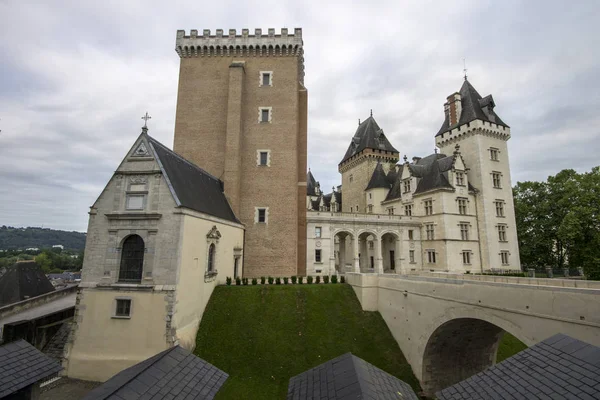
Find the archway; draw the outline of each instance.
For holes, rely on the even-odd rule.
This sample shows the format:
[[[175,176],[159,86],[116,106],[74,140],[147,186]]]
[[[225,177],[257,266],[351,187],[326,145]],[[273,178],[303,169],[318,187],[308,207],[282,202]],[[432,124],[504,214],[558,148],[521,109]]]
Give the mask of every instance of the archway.
[[[348,271],[352,271],[354,258],[353,251],[353,241],[354,237],[353,234],[348,231],[339,231],[334,234],[334,247],[333,249],[335,257],[335,269],[339,274],[343,274]]]
[[[383,269],[384,273],[402,273],[401,262],[401,257],[400,240],[399,235],[393,232],[386,232],[381,237],[381,256],[383,264]]]
[[[143,239],[138,235],[133,234],[125,238],[122,245],[120,266],[119,271],[119,282],[141,283],[143,267],[145,246]]]
[[[433,396],[436,392],[461,381],[495,364],[498,347],[505,333],[504,329],[484,320],[472,318],[459,318],[445,322],[434,331],[427,342],[423,356],[421,384],[426,395]]]
[[[378,263],[381,261],[381,256],[378,237],[376,233],[369,231],[363,231],[357,235],[358,247],[359,268],[362,273],[369,273],[377,272]]]

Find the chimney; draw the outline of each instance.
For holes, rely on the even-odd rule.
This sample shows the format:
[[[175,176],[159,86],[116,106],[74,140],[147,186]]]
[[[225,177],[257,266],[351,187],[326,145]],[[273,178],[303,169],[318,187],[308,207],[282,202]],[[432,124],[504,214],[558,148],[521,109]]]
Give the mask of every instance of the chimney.
[[[445,114],[449,121],[449,125],[452,126],[456,125],[460,119],[461,113],[462,112],[461,95],[457,92],[447,97],[447,101],[444,106]]]

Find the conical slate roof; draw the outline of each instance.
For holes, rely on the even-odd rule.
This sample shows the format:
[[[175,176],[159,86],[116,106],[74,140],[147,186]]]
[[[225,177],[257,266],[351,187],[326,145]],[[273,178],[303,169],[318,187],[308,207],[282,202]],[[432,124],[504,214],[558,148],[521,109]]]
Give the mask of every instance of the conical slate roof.
[[[365,190],[373,189],[378,188],[385,188],[389,189],[390,187],[387,177],[383,169],[383,166],[378,162],[366,189]]]
[[[503,122],[493,109],[495,105],[492,95],[489,95],[484,98],[481,97],[477,91],[468,80],[465,80],[459,92],[461,96],[461,104],[462,112],[458,123],[452,126],[450,126],[448,117],[446,117],[436,137],[456,127],[475,120],[480,120],[497,124],[501,126],[510,127]]]
[[[315,190],[317,185],[317,183],[313,175],[310,170],[309,170],[307,174],[307,195],[313,196],[317,195]]]
[[[8,268],[4,274],[0,278],[0,306],[6,305],[21,301],[27,298],[35,297],[55,290],[53,286],[48,279],[38,264],[33,261],[27,261],[25,262],[19,262]]]
[[[349,158],[367,148],[374,149],[384,150],[397,153],[398,151],[393,147],[384,134],[382,129],[378,125],[374,118],[371,116],[359,125],[347,150],[340,164],[347,160]]]

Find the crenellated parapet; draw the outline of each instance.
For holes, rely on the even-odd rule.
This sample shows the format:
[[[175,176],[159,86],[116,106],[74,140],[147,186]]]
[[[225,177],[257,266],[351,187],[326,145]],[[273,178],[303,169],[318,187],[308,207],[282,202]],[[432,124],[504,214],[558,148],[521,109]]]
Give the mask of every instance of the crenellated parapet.
[[[210,29],[204,29],[200,35],[198,30],[191,30],[189,35],[185,35],[185,30],[178,30],[176,40],[176,51],[180,58],[233,56],[238,57],[244,56],[249,57],[298,57],[300,69],[300,80],[303,81],[304,71],[302,28],[295,28],[293,33],[289,32],[287,28],[282,28],[279,34],[275,34],[275,29],[269,28],[265,34],[262,29],[258,28],[251,35],[249,29],[243,29],[239,35],[235,29],[231,29],[226,33],[221,29],[216,29],[216,34],[212,35]]]

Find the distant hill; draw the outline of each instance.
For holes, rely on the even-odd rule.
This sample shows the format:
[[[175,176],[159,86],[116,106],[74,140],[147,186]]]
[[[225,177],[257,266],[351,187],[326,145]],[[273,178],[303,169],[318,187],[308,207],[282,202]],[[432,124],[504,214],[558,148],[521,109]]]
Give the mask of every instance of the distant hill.
[[[83,250],[85,246],[86,234],[81,232],[71,231],[72,232],[36,227],[18,228],[7,226],[0,226],[0,249],[4,250],[34,248],[48,248],[54,245],[63,245],[65,250]]]

